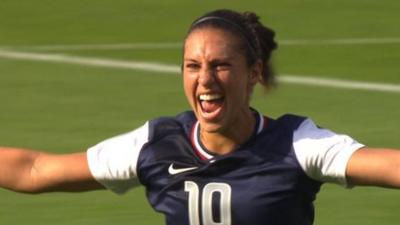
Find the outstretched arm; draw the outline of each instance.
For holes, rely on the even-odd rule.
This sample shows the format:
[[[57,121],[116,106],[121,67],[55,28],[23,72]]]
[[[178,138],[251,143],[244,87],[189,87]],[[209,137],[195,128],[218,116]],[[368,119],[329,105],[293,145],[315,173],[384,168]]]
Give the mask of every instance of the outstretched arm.
[[[367,185],[387,187],[394,188],[400,188],[400,150],[390,149],[381,149],[364,147],[355,152],[348,163],[346,173],[347,178],[350,184],[355,185]]]
[[[0,187],[6,188],[15,191],[29,193],[35,193],[59,191],[66,191],[73,192],[93,190],[103,188],[92,176],[89,169],[85,152],[61,155],[56,155],[28,150],[5,147],[0,147]]]

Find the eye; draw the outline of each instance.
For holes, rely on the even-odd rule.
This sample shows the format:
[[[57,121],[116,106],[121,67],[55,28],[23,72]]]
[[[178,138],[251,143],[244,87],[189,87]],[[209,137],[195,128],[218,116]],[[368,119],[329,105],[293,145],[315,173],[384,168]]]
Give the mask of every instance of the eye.
[[[216,66],[214,66],[217,72],[218,71],[225,71],[230,69],[231,68],[231,64],[227,62],[220,62],[216,64],[214,65]]]
[[[200,65],[199,63],[191,62],[190,63],[186,63],[185,65],[185,69],[189,70],[190,71],[195,71],[199,70],[201,66]]]

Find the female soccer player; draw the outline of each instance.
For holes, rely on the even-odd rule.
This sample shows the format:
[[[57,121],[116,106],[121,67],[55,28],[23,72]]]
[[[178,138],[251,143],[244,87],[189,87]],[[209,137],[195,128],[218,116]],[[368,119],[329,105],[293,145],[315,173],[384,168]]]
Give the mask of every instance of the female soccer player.
[[[255,13],[242,13],[226,10],[218,10],[206,14],[192,23],[184,43],[183,64],[183,86],[192,110],[171,118],[166,117],[150,120],[134,131],[104,141],[92,147],[86,152],[64,155],[54,155],[42,152],[4,147],[0,149],[0,186],[16,191],[32,193],[58,191],[81,191],[107,188],[117,193],[122,193],[140,184],[146,187],[149,200],[154,209],[165,214],[168,225],[245,225],[249,224],[298,225],[312,225],[314,215],[313,202],[323,182],[337,183],[349,187],[355,185],[371,185],[389,187],[400,187],[400,151],[368,148],[347,136],[317,127],[311,119],[293,115],[285,115],[277,119],[268,118],[249,106],[254,85],[259,82],[267,87],[273,86],[274,77],[270,63],[271,54],[277,46],[274,40],[274,32],[260,23]]]

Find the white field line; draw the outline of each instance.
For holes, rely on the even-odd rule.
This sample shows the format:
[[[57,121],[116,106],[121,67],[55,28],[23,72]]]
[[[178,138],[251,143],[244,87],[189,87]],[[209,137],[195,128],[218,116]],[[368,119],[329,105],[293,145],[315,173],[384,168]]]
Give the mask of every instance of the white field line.
[[[116,60],[108,59],[94,58],[53,54],[37,53],[23,52],[9,51],[0,49],[0,58],[4,58],[18,60],[40,61],[49,62],[53,62],[71,64],[75,64],[91,66],[100,67],[105,67],[123,69],[129,69],[147,71],[163,73],[171,73],[176,74],[180,72],[180,68],[175,65],[169,65],[158,63],[149,62],[127,61]]]
[[[345,39],[337,39],[315,40],[282,40],[278,42],[282,45],[360,45],[381,44],[400,44],[400,38],[349,38]]]
[[[26,46],[4,46],[0,48],[7,49],[23,49],[27,50],[48,51],[63,51],[86,50],[123,50],[138,49],[138,50],[142,49],[146,50],[147,49],[178,49],[182,47],[182,43],[176,42],[166,42],[164,43],[129,43],[107,44],[90,44],[68,45],[48,45]]]
[[[19,49],[41,51],[65,51],[88,50],[114,50],[151,49],[178,49],[182,48],[182,43],[178,42],[166,42],[164,43],[128,43],[106,44],[95,44],[63,45],[48,45],[26,46],[0,46],[0,49]],[[385,38],[353,38],[337,39],[295,40],[278,40],[278,43],[283,46],[321,45],[365,45],[388,44],[400,44],[400,38],[392,37],[387,37]]]
[[[169,65],[160,63],[150,62],[125,61],[106,59],[83,57],[63,55],[38,53],[22,52],[3,50],[0,49],[0,58],[19,60],[38,61],[58,63],[69,64],[74,64],[97,67],[104,67],[122,69],[127,69],[136,70],[166,74],[180,74],[180,67],[176,65]],[[333,79],[312,77],[299,75],[282,75],[278,77],[280,82],[305,85],[335,88],[359,90],[365,90],[370,91],[400,93],[400,84],[390,84],[366,82]]]
[[[400,84],[391,84],[366,82],[354,81],[336,79],[328,78],[320,78],[308,76],[298,75],[284,75],[279,77],[279,82],[307,85],[314,86],[318,86],[336,88],[346,89],[365,90],[369,91],[388,92],[393,92],[400,93]]]

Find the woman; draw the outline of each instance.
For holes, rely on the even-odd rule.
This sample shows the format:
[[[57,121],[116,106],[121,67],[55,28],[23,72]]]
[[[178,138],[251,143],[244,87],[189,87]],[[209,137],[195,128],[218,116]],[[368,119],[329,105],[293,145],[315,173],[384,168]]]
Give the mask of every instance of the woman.
[[[250,107],[251,94],[256,83],[260,82],[267,87],[273,86],[274,76],[269,62],[272,51],[276,48],[273,31],[261,24],[254,13],[242,13],[226,10],[218,10],[206,14],[192,23],[185,41],[182,66],[184,91],[192,110],[171,118],[160,118],[148,121],[141,127],[131,132],[104,141],[82,153],[63,155],[53,155],[41,152],[9,148],[0,148],[0,186],[16,191],[32,193],[59,191],[82,191],[108,188],[120,194],[140,184],[145,186],[149,200],[154,209],[166,215],[167,224],[197,225],[260,224],[312,224],[314,215],[313,202],[322,183],[329,182],[350,186],[357,185],[372,185],[390,187],[400,187],[400,153],[396,150],[368,148],[345,135],[340,135],[316,126],[310,119],[293,115],[287,115],[274,119],[264,116]]]

